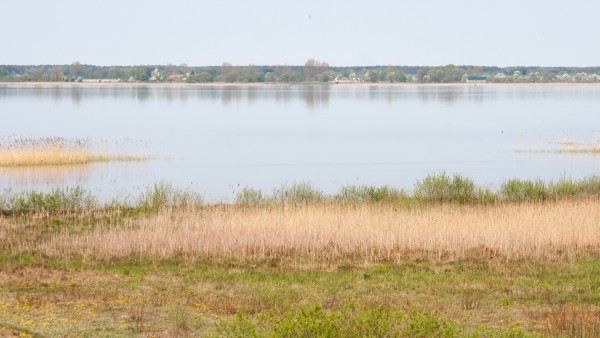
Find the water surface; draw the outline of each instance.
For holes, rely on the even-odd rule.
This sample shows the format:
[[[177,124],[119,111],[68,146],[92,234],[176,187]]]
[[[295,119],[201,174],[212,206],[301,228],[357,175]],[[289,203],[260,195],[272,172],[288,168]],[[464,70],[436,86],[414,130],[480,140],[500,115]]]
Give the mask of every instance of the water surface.
[[[201,192],[207,200],[230,200],[241,187],[250,186],[269,191],[283,184],[308,181],[325,192],[333,192],[348,184],[391,185],[409,188],[420,178],[431,172],[461,173],[472,178],[479,184],[492,187],[509,178],[539,178],[551,180],[566,176],[576,178],[600,173],[600,157],[587,154],[570,155],[562,154],[516,153],[515,149],[553,148],[552,141],[573,140],[588,142],[600,140],[600,86],[430,86],[420,87],[316,85],[159,88],[155,87],[121,88],[28,88],[0,84],[0,137],[42,137],[89,138],[99,147],[113,150],[142,152],[152,157],[149,162],[115,162],[60,169],[0,169],[0,189],[48,189],[55,186],[82,185],[106,198],[125,197],[137,194],[147,186],[162,180]]]

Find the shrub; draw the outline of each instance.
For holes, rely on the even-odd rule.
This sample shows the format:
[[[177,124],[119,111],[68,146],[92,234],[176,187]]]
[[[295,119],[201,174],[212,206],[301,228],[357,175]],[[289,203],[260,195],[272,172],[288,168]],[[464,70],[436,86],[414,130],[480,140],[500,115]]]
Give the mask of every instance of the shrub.
[[[440,174],[427,175],[423,180],[417,182],[414,191],[415,197],[426,201],[453,201],[461,203],[476,201],[478,196],[478,192],[473,181],[460,175],[456,174],[452,177],[451,177],[444,173]]]
[[[166,207],[187,207],[199,204],[201,203],[201,198],[197,193],[176,189],[172,184],[161,182],[150,187],[138,198],[137,207],[144,210],[154,210]]]
[[[244,187],[237,195],[235,201],[237,204],[246,205],[256,205],[264,203],[267,201],[266,197],[263,195],[262,191],[248,187]]]
[[[339,324],[341,315],[337,312],[325,312],[319,307],[310,307],[288,312],[277,324],[274,328],[274,337],[341,337],[343,328]]]
[[[16,213],[31,212],[61,212],[78,211],[95,208],[98,205],[96,199],[87,191],[80,187],[72,188],[56,188],[48,192],[41,192],[33,191],[22,193],[16,195],[5,197],[3,202],[4,208]]]
[[[323,193],[317,190],[311,185],[307,183],[298,183],[288,186],[284,186],[280,188],[275,190],[273,195],[275,200],[284,203],[305,203],[321,201],[324,199]]]
[[[434,315],[417,311],[410,311],[408,318],[404,336],[409,337],[454,337],[458,336],[458,330],[454,324],[448,321],[440,319],[440,318]]]
[[[344,201],[353,202],[389,202],[402,200],[407,198],[406,194],[402,190],[386,186],[379,187],[365,186],[346,186],[341,189],[336,198]]]
[[[548,190],[544,182],[540,180],[530,181],[532,180],[527,180],[511,179],[504,183],[501,188],[501,194],[507,199],[513,201],[536,200],[543,200],[548,198],[549,196]]]

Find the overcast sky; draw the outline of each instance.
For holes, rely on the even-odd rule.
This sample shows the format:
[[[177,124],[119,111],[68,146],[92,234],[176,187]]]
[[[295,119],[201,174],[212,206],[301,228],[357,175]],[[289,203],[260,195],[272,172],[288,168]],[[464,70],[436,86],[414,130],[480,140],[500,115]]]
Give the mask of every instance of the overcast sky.
[[[600,66],[600,1],[592,0],[398,0],[340,1],[314,0],[291,1],[279,0],[215,0],[209,1],[167,0],[0,0],[0,64],[66,64],[76,60],[88,64],[113,65],[183,63],[191,65],[218,65],[225,61],[237,64],[303,64],[307,58],[316,58],[334,65],[440,65],[444,64],[578,66]]]

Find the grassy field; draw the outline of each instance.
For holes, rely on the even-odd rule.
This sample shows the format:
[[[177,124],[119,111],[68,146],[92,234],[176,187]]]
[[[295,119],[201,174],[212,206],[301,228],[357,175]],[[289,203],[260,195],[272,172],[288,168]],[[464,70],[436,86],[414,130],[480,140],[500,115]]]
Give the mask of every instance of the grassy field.
[[[508,181],[497,191],[482,190],[461,176],[432,175],[420,181],[411,193],[388,187],[347,187],[330,197],[305,184],[283,187],[270,194],[251,189],[242,189],[235,203],[211,205],[201,203],[197,195],[162,184],[153,187],[138,198],[128,202],[100,203],[81,188],[3,195],[0,223],[0,336],[124,336],[169,337],[194,336],[239,337],[600,337],[600,197],[597,178],[546,183],[539,181]]]

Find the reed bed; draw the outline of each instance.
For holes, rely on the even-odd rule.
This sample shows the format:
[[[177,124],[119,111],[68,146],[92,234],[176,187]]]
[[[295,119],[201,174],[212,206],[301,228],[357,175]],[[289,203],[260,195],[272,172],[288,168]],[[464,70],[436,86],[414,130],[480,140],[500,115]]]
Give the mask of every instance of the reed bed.
[[[87,164],[95,162],[144,160],[145,158],[141,156],[112,154],[104,153],[92,150],[87,140],[78,139],[72,140],[60,138],[42,138],[38,139],[19,139],[4,143],[0,147],[0,167],[30,167],[39,166],[78,165]]]
[[[600,142],[587,142],[565,141],[561,141],[557,142],[550,142],[555,146],[550,149],[517,149],[516,152],[529,153],[546,153],[569,154],[600,154]]]
[[[118,225],[106,224],[86,233],[59,233],[30,249],[51,256],[74,255],[99,259],[138,257],[168,258],[177,256],[196,257],[227,257],[243,259],[304,258],[314,261],[325,261],[349,258],[367,262],[400,260],[409,257],[441,259],[466,259],[474,257],[502,257],[508,259],[534,258],[543,260],[561,258],[593,257],[600,255],[600,203],[598,199],[587,199],[478,205],[440,204],[409,209],[398,208],[392,204],[363,203],[352,205],[340,203],[322,203],[299,205],[267,206],[215,206],[197,210],[183,210],[165,209],[145,219],[129,219]]]

